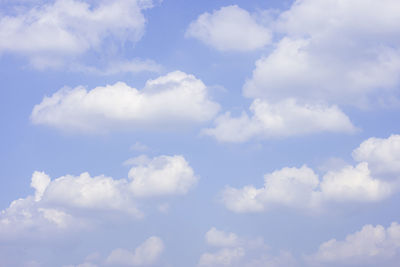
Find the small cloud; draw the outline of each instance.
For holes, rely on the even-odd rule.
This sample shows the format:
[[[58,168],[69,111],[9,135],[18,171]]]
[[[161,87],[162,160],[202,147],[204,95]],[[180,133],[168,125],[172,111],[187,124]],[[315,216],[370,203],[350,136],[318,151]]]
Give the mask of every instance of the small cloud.
[[[139,152],[143,152],[148,150],[149,148],[145,145],[139,142],[136,142],[135,144],[130,147],[130,150]]]

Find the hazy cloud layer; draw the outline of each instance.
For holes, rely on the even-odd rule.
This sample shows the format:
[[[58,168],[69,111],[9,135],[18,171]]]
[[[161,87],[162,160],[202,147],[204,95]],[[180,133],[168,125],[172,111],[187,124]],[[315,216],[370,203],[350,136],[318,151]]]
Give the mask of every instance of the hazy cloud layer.
[[[158,237],[152,236],[145,241],[133,251],[128,250],[119,248],[112,251],[110,255],[106,258],[106,265],[117,266],[144,266],[153,265],[158,259],[161,254],[164,250],[164,245],[162,240]]]
[[[219,230],[213,227],[206,233],[205,238],[207,243],[214,248],[214,252],[206,252],[201,255],[197,266],[211,266],[215,267],[220,266],[228,266],[237,267],[241,266],[250,267],[272,267],[295,266],[296,262],[290,253],[282,251],[277,256],[271,255],[269,248],[264,242],[262,238],[257,238],[251,239],[238,237],[235,233],[229,233]]]

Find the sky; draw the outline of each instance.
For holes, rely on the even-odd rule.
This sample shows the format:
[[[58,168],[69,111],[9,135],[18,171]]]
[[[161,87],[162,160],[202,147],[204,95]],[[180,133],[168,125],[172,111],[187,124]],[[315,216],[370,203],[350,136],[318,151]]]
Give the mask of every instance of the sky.
[[[396,0],[205,0],[201,1],[189,0],[0,0],[0,120],[1,126],[0,153],[0,266],[45,267],[144,266],[178,267],[199,266],[267,267],[338,266],[396,266],[400,259],[400,112],[400,2]]]

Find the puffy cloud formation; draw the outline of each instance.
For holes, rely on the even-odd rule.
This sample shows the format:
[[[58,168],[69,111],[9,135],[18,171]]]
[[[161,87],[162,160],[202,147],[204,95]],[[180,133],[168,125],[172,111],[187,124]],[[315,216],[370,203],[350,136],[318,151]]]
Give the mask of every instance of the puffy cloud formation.
[[[94,132],[104,132],[116,128],[133,130],[143,128],[155,128],[170,127],[185,123],[203,122],[212,119],[219,110],[219,105],[211,100],[208,95],[207,88],[202,81],[193,76],[179,71],[175,71],[156,79],[147,81],[145,87],[140,91],[121,82],[103,87],[97,87],[89,91],[80,86],[73,89],[61,89],[49,97],[45,97],[42,102],[34,107],[30,118],[34,124],[42,124],[52,126],[67,131]]]
[[[206,233],[205,237],[208,244],[215,247],[218,247],[218,250],[214,252],[206,252],[201,255],[199,261],[198,266],[230,266],[235,267],[244,266],[248,267],[269,266],[273,267],[284,266],[294,266],[294,260],[290,253],[282,252],[277,256],[271,256],[268,250],[268,246],[266,246],[261,238],[251,239],[240,238],[234,233],[228,233],[218,230],[214,226]]]
[[[78,56],[90,50],[97,50],[105,43],[115,41],[122,42],[129,41],[134,43],[142,37],[146,21],[141,11],[152,6],[152,0],[137,0],[129,1],[125,0],[111,1],[104,1],[92,6],[86,2],[78,0],[57,0],[57,1],[28,9],[23,9],[15,15],[4,16],[0,17],[0,53],[6,52],[26,55],[34,66],[41,68],[61,66],[69,58]]]
[[[156,236],[152,236],[145,241],[132,252],[128,250],[119,248],[112,251],[110,255],[107,257],[106,262],[107,265],[118,266],[144,266],[150,265],[156,263],[160,256],[164,250],[164,246],[163,242],[160,238]]]
[[[400,135],[393,135],[386,139],[378,138],[371,138],[363,142],[357,149],[353,151],[353,157],[358,161],[363,161],[368,162],[369,166],[378,174],[389,175],[391,174],[398,175],[400,171]]]
[[[183,156],[161,156],[150,160],[146,160],[146,164],[132,167],[128,175],[132,180],[129,185],[130,189],[136,196],[141,197],[168,195],[174,195],[185,194],[196,184],[198,179],[195,175],[193,170]]]
[[[317,174],[311,169],[305,165],[300,168],[285,168],[273,172],[264,176],[264,186],[260,188],[249,185],[239,189],[228,187],[222,192],[222,200],[226,207],[235,212],[258,212],[263,211],[278,205],[303,209],[318,209],[326,203],[331,202],[339,203],[344,202],[376,202],[388,197],[397,192],[399,188],[398,185],[400,178],[398,174],[395,180],[388,181],[385,176],[372,176],[370,168],[375,166],[369,166],[367,162],[361,161],[355,166],[347,165],[339,169],[329,170],[319,179]],[[385,166],[394,161],[393,156],[398,154],[398,151],[385,150],[387,142],[391,142],[398,137],[394,135],[386,139],[378,139],[379,141],[374,148],[383,151],[379,158],[384,162],[380,167]],[[369,142],[376,139],[372,138],[361,144],[360,147],[353,151],[353,155],[358,155]]]
[[[259,23],[256,18],[245,10],[234,5],[232,6],[227,6],[215,11],[211,14],[207,12],[201,15],[189,25],[186,34],[187,37],[191,37],[197,39],[210,46],[222,51],[249,51],[261,48],[270,42],[271,38],[270,30]]]
[[[249,108],[252,113],[251,118],[245,112],[239,117],[231,117],[229,112],[216,118],[215,123],[216,127],[203,130],[204,134],[212,136],[222,142],[244,142],[254,138],[262,139],[295,136],[323,132],[330,132],[353,133],[357,130],[353,125],[348,117],[336,106],[328,106],[319,104],[310,105],[297,103],[295,99],[288,99],[272,104],[269,103],[265,100],[255,99]]]
[[[400,4],[397,0],[386,0],[378,2],[371,0],[364,1],[358,0],[344,2],[339,0],[320,1],[316,0],[299,0],[294,2],[290,9],[280,14],[273,24],[274,31],[285,37],[278,41],[275,48],[270,54],[259,59],[256,63],[256,67],[251,78],[247,81],[244,87],[244,94],[249,97],[262,97],[274,102],[293,97],[303,101],[311,102],[324,100],[330,103],[339,103],[360,106],[367,106],[371,101],[375,101],[379,104],[396,102],[393,98],[400,82],[400,52],[399,41],[400,31],[398,27]],[[372,27],[366,27],[365,20],[369,22]]]
[[[19,236],[40,234],[53,231],[57,232],[86,227],[90,222],[92,216],[108,213],[125,215],[137,218],[143,217],[143,213],[137,208],[139,199],[143,197],[157,196],[161,197],[186,194],[196,183],[198,179],[194,174],[193,170],[182,156],[161,156],[142,162],[137,162],[129,172],[129,179],[114,179],[103,175],[92,177],[86,172],[78,176],[66,175],[53,180],[43,172],[35,172],[32,176],[31,186],[35,189],[35,195],[13,201],[9,207],[0,213],[0,240],[15,235]],[[146,247],[138,251],[146,253]],[[35,229],[34,233],[30,229]]]
[[[314,254],[306,257],[309,263],[309,264],[321,266],[374,266],[397,266],[400,254],[400,225],[394,221],[390,226],[385,229],[383,226],[379,225],[376,226],[368,225],[363,226],[361,230],[352,234],[350,234],[342,241],[337,241],[336,239],[332,239],[320,245],[318,251]]]

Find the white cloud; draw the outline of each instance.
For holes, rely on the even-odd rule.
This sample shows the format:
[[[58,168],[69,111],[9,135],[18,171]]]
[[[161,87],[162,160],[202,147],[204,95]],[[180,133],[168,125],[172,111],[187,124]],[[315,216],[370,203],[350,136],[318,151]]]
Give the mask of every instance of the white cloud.
[[[348,117],[336,106],[328,106],[319,104],[309,105],[302,105],[297,103],[295,99],[287,99],[277,103],[271,104],[264,100],[259,99],[255,99],[249,108],[252,113],[250,118],[245,112],[239,117],[231,117],[230,112],[216,118],[215,123],[216,127],[203,130],[203,133],[214,137],[219,141],[226,142],[244,142],[250,139],[255,138],[261,139],[285,137],[323,132],[330,132],[353,133],[357,130]]]
[[[88,227],[98,216],[107,217],[102,215],[112,213],[115,220],[124,214],[121,218],[143,218],[143,212],[138,209],[139,198],[154,196],[169,196],[186,194],[196,183],[198,179],[195,175],[193,170],[182,156],[161,156],[137,163],[131,170],[129,174],[129,179],[116,179],[102,175],[92,177],[86,172],[78,176],[66,175],[53,180],[43,172],[33,172],[31,185],[35,190],[34,195],[13,201],[8,208],[0,212],[0,239],[30,236],[35,237],[46,236],[50,233],[60,233],[82,229]],[[147,252],[144,247],[141,251]]]
[[[81,86],[71,89],[61,89],[49,97],[45,97],[42,102],[34,107],[30,118],[34,124],[42,124],[52,126],[67,131],[92,132],[105,132],[115,129],[127,129],[132,130],[146,128],[169,128],[183,124],[204,122],[213,118],[219,109],[219,105],[211,100],[208,95],[207,88],[201,80],[179,71],[175,71],[156,79],[147,81],[144,89],[140,91],[121,82],[103,87],[97,87],[89,91]]]
[[[18,199],[12,202],[8,208],[0,212],[0,240],[7,240],[11,241],[22,240],[28,240],[32,238],[38,240],[42,240],[54,238],[60,233],[71,232],[87,228],[86,222],[75,217],[62,209],[54,208],[49,208],[36,201],[33,196],[29,196],[24,199]]]
[[[353,265],[360,266],[397,266],[400,253],[400,227],[398,223],[394,222],[386,229],[380,225],[375,226],[370,225],[366,225],[359,231],[349,235],[342,241],[337,241],[336,239],[332,239],[320,245],[318,251],[314,254],[306,257],[311,265],[312,264],[326,266],[349,266]]]
[[[217,230],[215,227],[213,227],[207,232],[205,237],[208,244],[213,246],[222,247],[227,247],[236,246],[238,243],[238,236],[234,233],[225,233],[227,232]]]
[[[398,178],[400,170],[400,135],[391,135],[388,139],[378,138],[370,138],[362,143],[358,148],[354,150],[352,154],[354,159],[358,161],[363,161],[368,162],[369,166],[373,169],[375,173],[382,175],[394,174]]]
[[[356,166],[347,166],[338,171],[331,171],[324,175],[323,180],[320,185],[324,197],[328,199],[332,199],[345,202],[348,201],[378,201],[392,194],[392,188],[390,184],[378,179],[374,179],[370,174],[370,171],[366,162],[362,162]]]
[[[201,14],[197,19],[190,24],[186,33],[187,37],[195,38],[210,46],[222,51],[249,51],[261,48],[270,42],[271,38],[270,30],[259,23],[254,16],[245,10],[234,5],[220,8],[220,9],[213,12],[212,14],[208,13]]]
[[[134,252],[125,249],[121,249],[121,248],[113,250],[106,260],[106,264],[114,265],[135,266],[141,266],[148,265],[156,263],[160,256],[164,250],[164,246],[163,242],[160,238],[156,236],[152,236],[146,240],[146,241],[136,248]]]
[[[54,180],[49,184],[44,193],[42,199],[44,203],[50,203],[53,205],[78,209],[85,209],[102,211],[117,211],[134,215],[138,217],[142,216],[141,212],[137,209],[134,199],[134,195],[127,188],[129,182],[124,179],[117,180],[103,175],[91,177],[89,173],[82,173],[81,175],[77,176],[68,175],[60,177]]]
[[[145,0],[135,0],[131,1],[121,0],[109,2],[102,1],[98,4],[91,6],[84,1],[72,0],[57,0],[57,1],[28,9],[23,9],[15,15],[5,16],[0,17],[0,53],[13,53],[25,55],[35,67],[42,68],[62,66],[65,62],[90,50],[100,49],[103,44],[114,40],[120,42],[128,41],[135,43],[142,37],[146,21],[141,11],[152,6],[151,1]]]
[[[203,253],[200,257],[198,264],[198,266],[227,266],[238,267],[243,266],[256,267],[260,266],[275,267],[284,266],[288,267],[294,265],[294,260],[290,253],[282,252],[276,256],[271,255],[268,247],[264,242],[262,238],[249,239],[247,238],[240,238],[234,233],[229,233],[218,230],[214,227],[213,227],[206,233],[205,238],[208,244],[215,247],[219,247],[217,251]]]
[[[161,156],[153,159],[138,166],[133,166],[129,172],[128,177],[132,180],[128,186],[135,196],[140,197],[186,194],[192,187],[196,185],[198,179],[195,175],[193,170],[183,156]]]
[[[238,213],[247,212],[260,212],[276,206],[286,206],[294,208],[318,210],[326,203],[372,202],[376,202],[386,198],[397,192],[399,188],[398,185],[400,177],[393,181],[389,181],[383,176],[372,176],[369,166],[367,162],[361,162],[355,166],[348,165],[332,170],[328,170],[320,180],[315,172],[305,165],[300,168],[290,168],[286,167],[264,176],[264,186],[260,188],[250,185],[244,187],[240,189],[229,187],[225,188],[222,193],[222,201],[228,209]],[[393,162],[393,155],[397,155],[395,150],[394,153],[389,153],[384,162]],[[381,142],[390,142],[394,137],[390,137],[387,139],[381,140]],[[359,151],[358,147],[355,151]],[[387,165],[383,164],[380,167]]]
[[[35,201],[40,201],[43,195],[43,194],[47,187],[50,182],[50,177],[46,174],[43,172],[39,172],[35,171],[32,176],[31,185],[35,190]]]
[[[256,67],[251,78],[247,81],[244,87],[244,94],[249,97],[259,97],[266,98],[270,101],[280,101],[287,98],[296,98],[302,101],[311,102],[324,100],[330,103],[337,103],[368,107],[371,102],[377,104],[397,102],[393,98],[400,83],[400,48],[398,44],[400,31],[396,25],[400,18],[399,12],[400,8],[399,2],[394,0],[386,0],[378,2],[371,0],[364,1],[356,0],[343,2],[339,0],[320,1],[316,0],[296,1],[287,12],[282,12],[274,24],[274,28],[277,33],[284,36],[277,44],[271,54],[264,56],[256,62]],[[365,21],[368,21],[371,26],[366,27]]]

